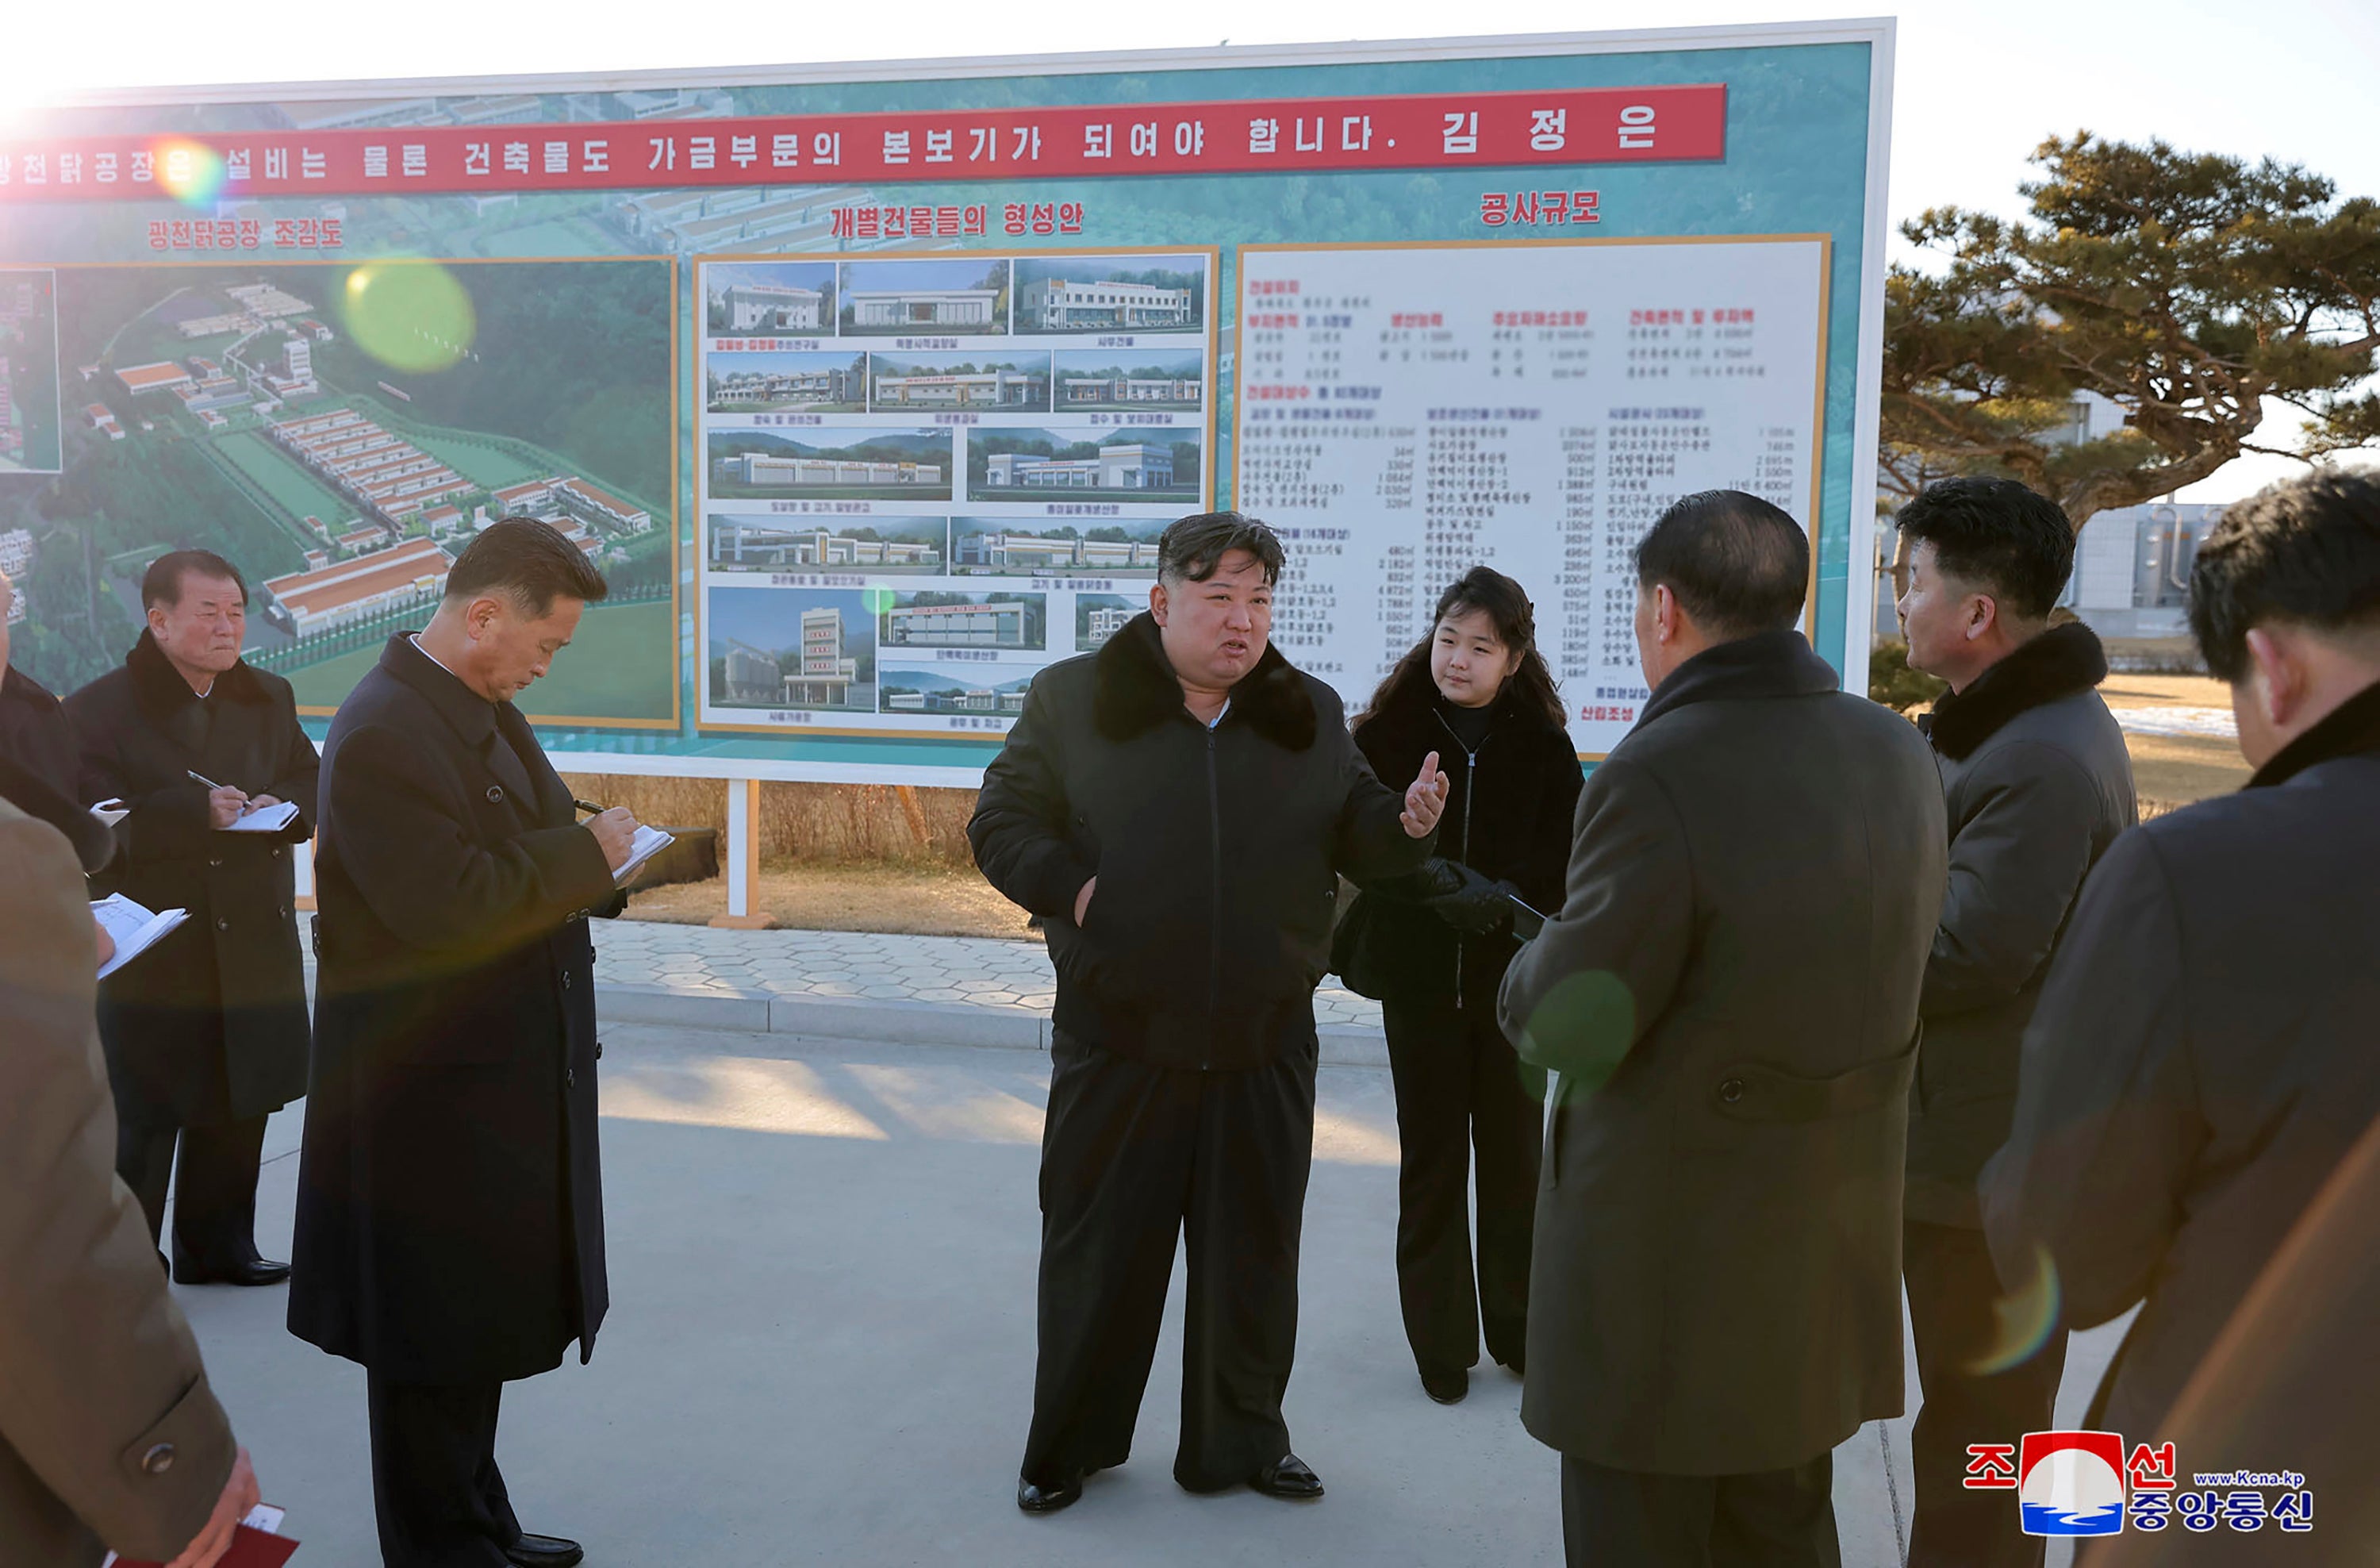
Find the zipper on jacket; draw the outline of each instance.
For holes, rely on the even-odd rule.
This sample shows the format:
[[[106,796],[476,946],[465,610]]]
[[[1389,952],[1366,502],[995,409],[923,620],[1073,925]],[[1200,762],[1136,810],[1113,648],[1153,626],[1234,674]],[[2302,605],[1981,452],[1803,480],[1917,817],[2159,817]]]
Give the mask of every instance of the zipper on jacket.
[[[1223,910],[1222,881],[1223,858],[1221,843],[1216,731],[1220,718],[1216,724],[1206,726],[1206,765],[1209,808],[1210,844],[1210,960],[1208,1003],[1208,1060],[1202,1062],[1202,1070],[1210,1070],[1214,1033],[1220,1015],[1220,997],[1222,942],[1221,939]]]
[[[1459,862],[1468,867],[1468,843],[1473,798],[1475,795],[1475,774],[1477,756],[1491,736],[1484,734],[1476,749],[1465,748],[1460,735],[1447,720],[1443,712],[1433,709],[1433,714],[1464,753],[1466,761],[1466,786],[1462,822],[1461,845],[1457,855]],[[1464,935],[1457,929],[1456,941],[1454,987],[1455,1008],[1459,1011],[1463,1007],[1463,981]]]

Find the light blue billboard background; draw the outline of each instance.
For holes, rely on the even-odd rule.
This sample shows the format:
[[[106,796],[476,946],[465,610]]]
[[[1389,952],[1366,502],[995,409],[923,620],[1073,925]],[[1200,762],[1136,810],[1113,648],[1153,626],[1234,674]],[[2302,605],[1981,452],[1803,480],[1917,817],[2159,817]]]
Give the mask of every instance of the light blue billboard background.
[[[1816,646],[1840,664],[1852,593],[1867,591],[1864,556],[1854,561],[1854,425],[1866,211],[1873,44],[1843,42],[1485,58],[1424,59],[792,85],[706,87],[684,72],[653,80],[653,91],[699,93],[735,115],[1152,103],[1717,83],[1728,87],[1726,157],[1714,162],[1441,171],[910,183],[820,201],[988,205],[990,233],[962,243],[990,252],[1121,246],[1220,246],[1222,269],[1213,303],[1223,351],[1233,343],[1238,246],[1250,243],[1811,234],[1831,235],[1817,557]],[[703,675],[693,617],[698,312],[694,267],[680,265],[679,726],[675,731],[540,728],[547,748],[588,759],[692,760],[790,765],[978,769],[997,748],[996,736],[897,738],[698,734],[695,683]],[[528,194],[484,212],[468,196],[346,197],[344,258],[651,254],[611,215],[638,190]],[[170,201],[0,206],[0,264],[149,261],[148,224],[189,212]],[[65,134],[199,132],[289,125],[310,106],[297,103],[55,110],[37,128]],[[1558,184],[1598,190],[1601,222],[1591,225],[1482,225],[1481,196]],[[1009,202],[1081,201],[1088,218],[1080,236],[1006,236],[999,215]],[[627,118],[617,92],[547,92],[534,101],[549,121]],[[1233,377],[1215,378],[1216,503],[1231,505]],[[262,218],[321,212],[322,201],[239,201],[224,210]],[[868,246],[818,238],[783,251],[790,259],[842,247],[864,256]],[[739,256],[769,249],[767,242],[735,240]]]

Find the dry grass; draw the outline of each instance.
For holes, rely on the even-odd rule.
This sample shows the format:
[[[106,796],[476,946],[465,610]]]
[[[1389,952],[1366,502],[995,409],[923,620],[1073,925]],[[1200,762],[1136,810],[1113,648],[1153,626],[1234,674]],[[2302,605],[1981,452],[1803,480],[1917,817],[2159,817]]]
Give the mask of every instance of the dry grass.
[[[863,785],[764,783],[760,786],[760,856],[763,866],[880,865],[973,869],[965,829],[977,797],[972,790]],[[565,775],[573,793],[602,804],[626,806],[641,820],[672,827],[725,828],[727,790],[723,781],[589,774]]]
[[[2235,791],[2245,784],[2252,772],[2231,742],[2194,736],[2126,735],[2143,819],[2197,800]]]
[[[2121,672],[2111,674],[2098,689],[2110,709],[2171,707],[2191,707],[2227,710],[2230,707],[2230,687],[2206,675],[2139,674]]]

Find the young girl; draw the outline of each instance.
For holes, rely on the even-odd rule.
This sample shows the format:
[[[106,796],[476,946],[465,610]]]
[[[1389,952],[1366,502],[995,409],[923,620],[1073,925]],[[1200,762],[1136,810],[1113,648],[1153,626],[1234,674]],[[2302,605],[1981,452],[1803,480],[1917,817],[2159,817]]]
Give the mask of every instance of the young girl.
[[[1497,991],[1517,943],[1512,925],[1523,906],[1548,916],[1560,906],[1582,772],[1549,670],[1535,647],[1533,608],[1518,582],[1479,566],[1447,590],[1438,602],[1432,632],[1388,675],[1354,727],[1356,743],[1382,779],[1409,778],[1434,749],[1451,783],[1433,862],[1415,877],[1366,890],[1375,905],[1363,941],[1383,1003],[1402,1142],[1397,1260],[1403,1319],[1426,1392],[1441,1404],[1462,1400],[1477,1360],[1483,1317],[1488,1355],[1518,1374],[1523,1368],[1534,1207],[1540,1156],[1543,1076],[1521,1064],[1497,1025]],[[1478,1257],[1475,1290],[1465,1201],[1471,1150],[1477,1154]]]

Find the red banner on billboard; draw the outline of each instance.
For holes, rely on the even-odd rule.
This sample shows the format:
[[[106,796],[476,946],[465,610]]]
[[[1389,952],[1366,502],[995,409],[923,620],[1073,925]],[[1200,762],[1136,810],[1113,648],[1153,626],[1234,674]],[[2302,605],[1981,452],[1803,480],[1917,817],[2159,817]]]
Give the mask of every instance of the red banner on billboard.
[[[1707,161],[1725,155],[1726,88],[1718,83],[1655,87],[650,121],[396,127],[368,129],[0,140],[0,201],[237,200],[271,197],[990,180],[1053,176],[1089,177]]]

